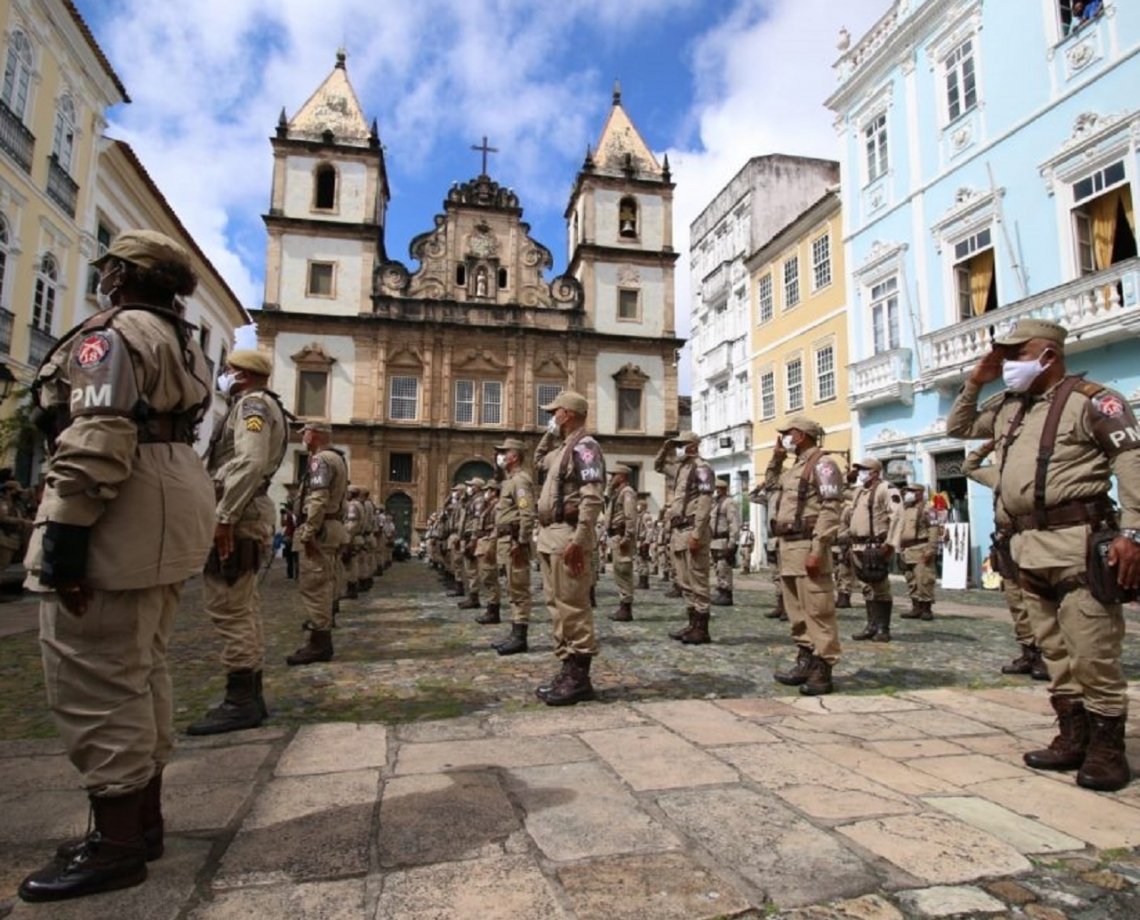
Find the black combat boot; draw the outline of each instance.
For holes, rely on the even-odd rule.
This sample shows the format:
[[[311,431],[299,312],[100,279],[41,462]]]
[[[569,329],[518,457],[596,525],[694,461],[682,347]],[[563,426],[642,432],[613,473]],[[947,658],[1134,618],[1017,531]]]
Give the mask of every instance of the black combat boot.
[[[497,624],[501,623],[500,612],[500,604],[496,602],[490,602],[483,614],[476,618],[475,622],[482,625]]]
[[[478,593],[469,593],[465,600],[459,602],[456,606],[460,609],[477,609],[481,607],[481,604]]]
[[[535,693],[539,699],[545,701],[548,695],[565,680],[568,678],[572,665],[571,660],[571,656],[561,659],[561,669],[556,675],[536,688]]]
[[[637,589],[642,590],[646,590],[650,589],[649,578],[648,574],[643,574],[638,577]]]
[[[682,636],[680,641],[685,644],[708,644],[712,641],[709,632],[709,624],[710,616],[708,612],[695,614],[693,626]]]
[[[900,613],[900,619],[920,619],[922,612],[922,602],[911,598],[911,606],[909,610]]]
[[[802,695],[812,696],[829,694],[833,692],[832,675],[832,665],[817,655],[812,657],[805,682],[800,686],[799,691]]]
[[[161,807],[162,772],[159,768],[142,791],[142,801],[140,809],[140,829],[144,843],[146,861],[150,862],[161,858],[164,852],[164,823]],[[70,861],[79,855],[89,838],[90,832],[87,836],[63,842],[56,848],[56,859],[65,863]]]
[[[447,596],[458,597],[465,597],[467,593],[465,589],[462,581],[458,579],[454,579],[454,584],[450,591],[447,594]]]
[[[891,599],[876,602],[876,612],[875,623],[876,631],[871,640],[877,642],[891,642],[890,628],[893,603]]]
[[[1087,750],[1076,779],[1078,785],[1092,790],[1112,792],[1125,788],[1132,778],[1125,748],[1125,729],[1126,717],[1122,715],[1113,717],[1087,712],[1090,734]]]
[[[147,879],[146,850],[141,829],[141,812],[145,791],[139,790],[122,796],[112,797],[90,797],[94,819],[94,829],[67,860],[53,859],[49,864],[26,877],[19,886],[18,893],[23,900],[31,902],[57,901],[136,886]]]
[[[595,695],[590,678],[590,668],[593,656],[583,655],[572,655],[567,659],[570,663],[569,672],[544,696],[544,702],[549,706],[560,706],[573,705],[579,702],[595,699]]]
[[[717,606],[733,606],[733,596],[732,592],[718,588],[710,600],[710,604]]]
[[[1050,701],[1057,716],[1059,733],[1046,748],[1025,753],[1022,758],[1026,764],[1034,769],[1064,771],[1079,768],[1084,761],[1090,738],[1090,730],[1088,718],[1082,699],[1072,695],[1052,695]]]
[[[1036,650],[1034,645],[1020,645],[1021,651],[1019,656],[1007,664],[1001,667],[1001,673],[1011,675],[1028,675],[1032,672]]]
[[[666,598],[678,598],[682,597],[682,592],[678,583],[674,581],[671,586],[670,589],[663,593]]]
[[[769,612],[763,615],[767,618],[782,620],[787,620],[787,616],[782,591],[777,593],[775,608]]]
[[[286,658],[286,664],[292,666],[331,661],[334,653],[331,632],[327,630],[317,630],[307,623],[304,628],[309,631],[308,642]]]
[[[688,607],[686,612],[688,617],[687,624],[683,627],[669,632],[669,638],[677,640],[682,640],[685,635],[694,627],[696,615],[696,611],[694,607]]]
[[[187,727],[187,734],[194,736],[224,733],[258,727],[264,718],[258,705],[255,674],[251,668],[228,672],[224,699],[220,705],[208,711],[204,718]]]
[[[632,603],[629,601],[620,601],[618,608],[609,615],[609,619],[619,622],[625,622],[632,621],[633,617],[632,612]]]
[[[258,706],[263,721],[269,717],[269,711],[266,704],[263,693],[263,673],[260,669],[254,672],[255,680],[255,693]]]
[[[357,599],[359,595],[358,589],[356,581],[349,581],[346,586],[346,591],[344,597],[346,599]]]
[[[852,607],[850,592],[843,592],[841,591],[837,593],[836,606],[837,609],[848,609]]]
[[[499,655],[510,655],[528,652],[528,624],[522,623],[512,623],[510,637],[494,646]]]
[[[924,621],[930,621],[934,619],[932,608],[932,601],[922,601],[920,609],[920,619]]]
[[[1032,679],[1042,681],[1047,681],[1051,679],[1041,649],[1035,646],[1033,648],[1033,659],[1030,671],[1030,675]]]
[[[873,639],[877,633],[878,629],[876,620],[877,616],[877,602],[869,599],[866,603],[866,623],[864,628],[858,633],[852,634],[851,638],[856,641],[861,641]]]
[[[773,676],[776,681],[782,684],[792,686],[802,685],[806,681],[811,663],[814,657],[811,647],[798,646],[797,658],[791,671],[775,672]]]
[[[589,598],[590,604],[593,609],[597,607],[596,595],[596,591],[595,586],[591,586],[589,592]]]

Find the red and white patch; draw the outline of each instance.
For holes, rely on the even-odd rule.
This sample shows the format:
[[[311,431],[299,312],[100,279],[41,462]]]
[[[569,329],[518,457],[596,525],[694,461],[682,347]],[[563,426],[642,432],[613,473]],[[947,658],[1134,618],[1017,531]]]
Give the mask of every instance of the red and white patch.
[[[104,333],[95,333],[85,337],[76,348],[75,355],[76,364],[84,368],[92,368],[103,362],[111,350],[111,345]]]
[[[593,463],[597,455],[595,451],[589,446],[583,445],[578,448],[578,452],[583,462],[588,464]]]
[[[1093,405],[1097,412],[1103,416],[1109,418],[1113,418],[1123,416],[1125,409],[1124,404],[1121,398],[1114,394],[1107,394],[1096,397],[1093,401]]]

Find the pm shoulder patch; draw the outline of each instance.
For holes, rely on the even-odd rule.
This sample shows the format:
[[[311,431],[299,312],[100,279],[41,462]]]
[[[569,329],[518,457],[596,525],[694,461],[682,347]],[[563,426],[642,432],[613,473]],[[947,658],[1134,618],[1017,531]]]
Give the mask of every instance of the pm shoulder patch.
[[[318,456],[311,459],[309,466],[309,475],[308,479],[310,487],[314,489],[326,489],[330,486],[332,474],[330,465],[324,460]]]
[[[600,447],[592,437],[584,437],[573,448],[575,463],[581,482],[586,483],[600,482],[604,481],[605,467],[604,460]]]
[[[74,349],[74,359],[77,366],[88,370],[97,366],[105,361],[112,352],[112,340],[108,334],[101,331],[86,334],[76,345]]]
[[[715,477],[712,468],[706,465],[698,465],[696,469],[697,491],[701,494],[713,494],[715,486]]]
[[[1093,411],[1105,418],[1119,418],[1123,416],[1125,411],[1125,404],[1122,397],[1109,391],[1101,391],[1100,395],[1095,396],[1091,401]]]
[[[826,500],[833,500],[842,498],[843,490],[843,477],[837,464],[829,458],[821,459],[816,467],[815,471],[820,497]]]

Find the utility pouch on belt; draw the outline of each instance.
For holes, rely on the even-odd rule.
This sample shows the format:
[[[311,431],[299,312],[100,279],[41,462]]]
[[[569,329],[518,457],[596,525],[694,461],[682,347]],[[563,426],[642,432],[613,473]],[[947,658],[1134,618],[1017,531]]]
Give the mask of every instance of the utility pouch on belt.
[[[220,561],[216,546],[212,547],[205,566],[205,572],[215,577],[220,577],[232,586],[245,572],[255,572],[259,569],[261,546],[257,540],[249,538],[237,538],[235,542],[233,551],[226,560]]]
[[[1116,529],[1104,528],[1090,533],[1087,558],[1087,578],[1090,592],[1097,601],[1108,606],[1135,601],[1140,593],[1135,589],[1126,589],[1119,585],[1117,577],[1117,569],[1108,564],[1108,555],[1112,542],[1120,535]]]
[[[993,569],[999,573],[1004,580],[1017,582],[1019,575],[1019,570],[1013,559],[1011,551],[1011,535],[1005,533],[995,532],[991,537],[991,543],[990,558]]]
[[[852,562],[860,579],[866,582],[878,582],[888,577],[889,573],[888,562],[881,548],[876,546],[872,546],[860,551],[852,551]]]

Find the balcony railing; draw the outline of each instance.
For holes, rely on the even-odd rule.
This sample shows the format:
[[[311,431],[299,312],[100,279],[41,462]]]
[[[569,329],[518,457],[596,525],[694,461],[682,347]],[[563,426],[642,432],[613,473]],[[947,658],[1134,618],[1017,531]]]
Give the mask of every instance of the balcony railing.
[[[705,355],[701,371],[705,378],[709,379],[728,372],[731,367],[731,345],[727,342],[723,342]]]
[[[68,215],[74,218],[76,214],[79,186],[60,164],[56,155],[52,154],[48,159],[48,176],[46,192]]]
[[[34,367],[38,367],[42,362],[44,358],[57,341],[55,337],[33,325],[29,326],[30,336],[28,358],[28,363]]]
[[[851,408],[858,409],[894,402],[900,402],[910,405],[913,401],[912,353],[910,349],[900,348],[880,353],[850,366],[848,403]]]
[[[6,309],[0,308],[0,352],[6,354],[10,354],[12,336],[14,319],[14,314],[10,311]]]
[[[731,263],[726,261],[721,263],[702,280],[701,287],[701,298],[706,307],[725,299],[727,295],[730,277]]]
[[[32,158],[36,138],[18,116],[4,103],[0,101],[0,147],[27,172],[31,172]]]
[[[1105,344],[1111,340],[1134,335],[1140,327],[1140,258],[1132,258],[1104,270],[1037,294],[991,312],[952,325],[921,337],[923,355],[922,382],[929,385],[957,384],[991,348],[993,339],[1006,333],[1022,318],[1033,318],[1056,322],[1069,330],[1071,336],[1069,350],[1081,350]]]

